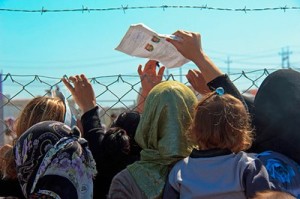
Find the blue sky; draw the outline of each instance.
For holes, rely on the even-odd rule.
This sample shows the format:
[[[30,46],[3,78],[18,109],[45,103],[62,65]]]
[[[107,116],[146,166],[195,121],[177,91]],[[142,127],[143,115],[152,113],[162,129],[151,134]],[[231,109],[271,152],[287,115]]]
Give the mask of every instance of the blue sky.
[[[210,10],[188,9],[169,9],[146,9],[126,10],[124,14],[122,10],[112,11],[92,12],[29,13],[11,12],[0,12],[0,68],[4,74],[23,75],[42,75],[59,78],[66,74],[71,75],[83,73],[90,77],[114,75],[135,75],[138,63],[144,64],[147,60],[128,56],[114,50],[131,24],[143,23],[159,33],[170,34],[179,29],[189,30],[201,33],[203,48],[207,53],[225,73],[227,69],[225,61],[229,55],[232,61],[231,66],[233,72],[239,72],[243,70],[249,71],[260,68],[281,68],[281,58],[279,54],[282,47],[288,46],[293,53],[290,56],[291,67],[300,67],[300,10],[249,12],[233,12]],[[300,6],[300,0],[288,0],[284,1],[274,0],[261,1],[257,0],[191,0],[179,1],[137,0],[123,1],[117,0],[111,1],[87,0],[83,1],[77,0],[53,0],[49,1],[23,0],[0,0],[0,8],[23,9],[73,9],[84,6],[90,8],[112,8],[124,6],[150,6],[173,5],[207,5],[212,7],[233,8],[258,8],[286,6]],[[183,73],[194,66],[190,63],[182,68]],[[171,69],[168,73],[179,74],[179,69]]]

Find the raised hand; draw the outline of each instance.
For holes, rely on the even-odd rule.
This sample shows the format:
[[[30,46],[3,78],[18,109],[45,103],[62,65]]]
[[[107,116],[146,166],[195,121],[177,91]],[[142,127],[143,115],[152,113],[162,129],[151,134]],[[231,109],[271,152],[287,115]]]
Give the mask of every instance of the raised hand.
[[[142,88],[142,92],[140,97],[139,98],[137,106],[137,111],[141,113],[143,110],[145,100],[152,88],[158,84],[162,81],[163,75],[165,68],[164,66],[160,67],[160,68],[157,74],[157,71],[156,73],[157,61],[153,60],[149,60],[145,65],[144,69],[142,69],[142,65],[139,65],[138,69],[138,73],[140,76]]]
[[[199,33],[189,32],[181,30],[179,30],[172,34],[179,38],[177,39],[169,39],[168,37],[167,41],[168,41],[175,46],[175,47],[183,56],[192,61],[196,61],[202,53],[201,41],[201,37]]]
[[[138,69],[138,73],[141,79],[141,83],[143,91],[144,92],[142,93],[147,95],[143,97],[146,97],[150,91],[154,86],[158,84],[162,81],[163,75],[165,68],[164,66],[160,67],[158,73],[156,73],[157,61],[153,60],[149,60],[145,65],[144,70],[142,70],[142,65],[139,65]]]
[[[209,89],[205,80],[202,73],[198,70],[189,70],[187,75],[186,76],[189,82],[194,89],[195,90],[199,93],[203,95],[208,94],[206,93],[210,92],[210,89]]]
[[[174,33],[177,39],[173,39],[169,38],[166,40],[168,41],[175,46],[175,47],[182,55],[188,59],[189,59],[195,63],[202,73],[204,78],[207,83],[211,81],[217,77],[223,75],[222,71],[216,66],[204,52],[202,49],[201,41],[201,37],[199,33],[185,31],[179,30]]]
[[[69,79],[63,78],[62,80],[65,85],[71,93],[73,97],[73,98],[76,103],[84,113],[90,110],[96,106],[96,100],[93,88],[89,81],[84,74],[73,76],[72,75]]]

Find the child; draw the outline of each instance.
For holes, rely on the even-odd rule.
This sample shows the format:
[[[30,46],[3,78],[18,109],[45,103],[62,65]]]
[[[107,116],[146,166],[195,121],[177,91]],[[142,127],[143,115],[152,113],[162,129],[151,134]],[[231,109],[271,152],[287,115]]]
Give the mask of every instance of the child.
[[[224,94],[224,88],[217,88],[216,91],[208,94],[197,104],[194,120],[191,126],[190,136],[197,142],[199,149],[193,149],[190,156],[176,163],[169,174],[169,178],[164,191],[164,198],[246,198],[253,197],[256,192],[273,188],[273,186],[269,181],[268,173],[260,161],[250,157],[243,151],[249,148],[252,143],[252,135],[249,116],[242,102],[236,98],[228,94]]]

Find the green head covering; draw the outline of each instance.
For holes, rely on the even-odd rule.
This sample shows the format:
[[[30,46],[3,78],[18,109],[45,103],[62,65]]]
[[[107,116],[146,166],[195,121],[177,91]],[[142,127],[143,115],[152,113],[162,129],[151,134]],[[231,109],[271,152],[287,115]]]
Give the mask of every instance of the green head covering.
[[[170,166],[179,160],[189,155],[191,151],[192,146],[187,137],[187,131],[192,121],[194,108],[197,102],[197,98],[189,88],[183,84],[175,81],[167,81],[159,84],[152,89],[146,100],[143,113],[135,135],[136,142],[142,147],[141,156],[141,160],[129,166],[128,169],[138,186],[145,194],[149,198],[156,198],[161,197]]]

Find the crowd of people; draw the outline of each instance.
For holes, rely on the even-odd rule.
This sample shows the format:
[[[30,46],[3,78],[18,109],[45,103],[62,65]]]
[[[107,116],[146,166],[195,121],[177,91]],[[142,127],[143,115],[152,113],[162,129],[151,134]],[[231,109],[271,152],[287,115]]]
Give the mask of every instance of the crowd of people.
[[[106,198],[110,199],[121,198],[245,198],[300,198],[300,113],[296,108],[300,101],[300,73],[289,69],[279,70],[269,75],[260,86],[253,102],[240,93],[228,76],[219,69],[203,51],[200,34],[186,31],[178,31],[173,34],[181,40],[167,39],[183,56],[194,62],[198,69],[188,71],[187,78],[193,89],[203,96],[199,102],[194,92],[186,85],[176,81],[163,81],[164,66],[157,69],[157,61],[151,59],[143,66],[138,67],[142,88],[141,96],[135,111],[127,111],[119,115],[107,129],[103,129],[93,88],[87,77],[83,74],[61,79],[83,113],[76,127],[65,122],[68,111],[64,100],[58,97],[36,97],[28,103],[16,120],[14,128],[16,138],[13,143],[0,147],[0,193],[1,197],[68,199]]]

